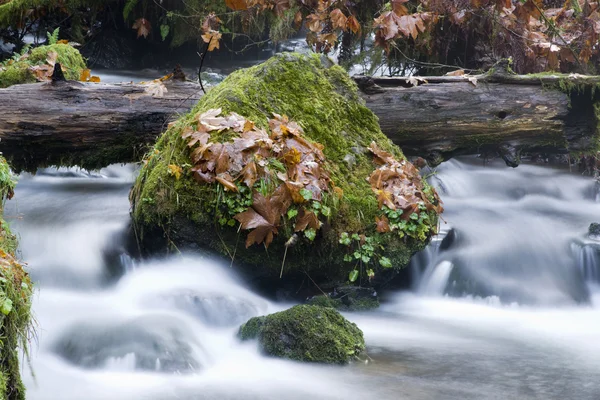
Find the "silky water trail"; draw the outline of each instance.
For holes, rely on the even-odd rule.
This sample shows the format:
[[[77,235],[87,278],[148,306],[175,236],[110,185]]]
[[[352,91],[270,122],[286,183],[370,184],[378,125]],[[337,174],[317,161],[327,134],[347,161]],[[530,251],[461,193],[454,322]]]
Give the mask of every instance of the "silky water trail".
[[[600,245],[585,236],[589,223],[600,220],[600,205],[595,180],[562,170],[525,164],[513,170],[495,162],[484,166],[476,157],[444,162],[430,179],[438,189],[446,205],[441,235],[412,260],[413,290],[384,294],[382,307],[375,312],[345,314],[364,331],[371,361],[342,367],[299,363],[264,357],[253,342],[241,343],[234,337],[239,325],[251,316],[271,313],[291,306],[270,301],[250,291],[226,262],[195,254],[134,263],[125,253],[122,233],[129,221],[128,193],[135,177],[135,168],[113,166],[93,174],[72,169],[46,170],[20,177],[14,199],[8,202],[4,213],[20,237],[20,250],[36,283],[33,311],[36,318],[37,343],[32,343],[31,360],[35,378],[23,367],[28,399],[94,400],[257,399],[559,399],[598,400],[600,391],[600,292],[597,288],[600,268]]]

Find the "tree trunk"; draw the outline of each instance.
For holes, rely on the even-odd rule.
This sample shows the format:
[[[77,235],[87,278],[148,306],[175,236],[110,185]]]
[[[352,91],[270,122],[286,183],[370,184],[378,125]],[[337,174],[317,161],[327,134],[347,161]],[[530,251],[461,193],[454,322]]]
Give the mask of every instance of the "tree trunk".
[[[355,77],[368,107],[379,117],[382,130],[409,155],[422,156],[434,165],[457,154],[498,152],[509,165],[517,166],[521,151],[556,153],[596,151],[599,142],[593,89],[600,83],[600,76],[521,76],[508,74],[499,69],[496,73],[474,77],[452,76],[417,78],[381,78]],[[151,94],[148,85],[132,84],[97,84],[74,82],[19,85],[0,90],[0,149],[16,170],[34,170],[38,167],[50,165],[76,165],[92,169],[115,163],[138,161],[171,120],[188,111],[202,95],[198,84],[186,82],[170,82],[166,84],[168,92]],[[577,89],[567,94],[569,88]]]
[[[0,150],[16,170],[34,170],[39,167],[53,165],[78,165],[92,170],[113,163],[122,163],[140,160],[149,145],[153,144],[160,133],[166,129],[168,122],[189,111],[202,95],[198,84],[174,81],[166,83],[167,92],[160,94],[160,87],[150,85],[130,84],[99,84],[75,82],[60,82],[16,85],[0,91]]]
[[[509,166],[517,166],[521,152],[552,153],[582,153],[598,151],[598,121],[595,109],[594,89],[600,82],[600,76],[519,76],[500,73],[475,77],[453,76],[418,78],[379,78],[355,77],[367,105],[379,118],[382,131],[408,154],[423,157],[435,165],[458,154],[495,152],[500,154]]]

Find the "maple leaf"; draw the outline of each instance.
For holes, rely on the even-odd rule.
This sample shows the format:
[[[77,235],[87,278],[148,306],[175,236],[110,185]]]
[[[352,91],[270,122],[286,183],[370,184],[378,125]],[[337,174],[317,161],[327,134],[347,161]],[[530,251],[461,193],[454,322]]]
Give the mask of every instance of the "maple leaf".
[[[284,16],[285,12],[291,8],[290,1],[291,0],[275,0],[274,10],[275,10],[276,15],[280,18]]]
[[[319,230],[322,224],[319,220],[315,213],[311,211],[307,211],[306,209],[302,208],[299,213],[295,225],[295,232],[300,232],[306,230],[307,228],[314,229],[315,231]]]
[[[158,81],[154,81],[146,85],[145,89],[145,93],[150,96],[157,98],[165,97],[164,96],[164,94],[168,92],[168,90],[164,84],[162,82]]]
[[[391,230],[388,218],[384,215],[380,217],[375,216],[376,224],[376,228],[377,232],[381,233],[390,232]]]
[[[137,36],[138,38],[142,36],[144,36],[144,38],[147,38],[151,31],[151,24],[147,19],[143,18],[138,18],[134,23],[132,27],[132,29],[138,30],[137,31]]]
[[[392,193],[386,190],[379,189],[375,189],[374,191],[377,195],[377,199],[379,204],[379,208],[380,208],[384,205],[393,210],[396,210],[396,206],[394,203]]]
[[[218,31],[220,25],[222,21],[218,18],[214,12],[208,14],[203,22],[202,27],[201,26],[202,30],[203,33],[207,33],[214,30],[214,31]]]
[[[216,181],[223,185],[225,189],[233,192],[238,192],[238,188],[237,187],[232,181],[231,177],[227,174],[228,175],[224,174],[222,175],[218,175],[215,177]]]
[[[354,34],[360,32],[361,28],[361,26],[359,22],[354,15],[350,15],[348,18],[347,23],[347,28],[351,30]]]
[[[407,0],[391,0],[392,10],[397,16],[402,16],[408,14],[408,9],[403,5],[409,1]]]
[[[256,164],[253,160],[252,162],[247,163],[242,170],[241,173],[244,182],[248,188],[252,188],[257,180],[258,178],[258,174]]]
[[[307,28],[308,26],[309,30],[316,33],[321,31],[323,26],[322,27],[322,22],[320,16],[315,14],[311,14],[306,17],[307,24]]]
[[[278,231],[278,227],[282,214],[286,211],[283,203],[278,196],[265,197],[256,190],[253,195],[253,203],[252,207],[245,211],[234,216],[234,217],[241,225],[241,229],[248,230],[252,230],[248,235],[246,243],[246,248],[250,247],[253,243],[259,244],[264,242],[267,249]]]
[[[393,163],[394,159],[393,155],[380,149],[375,142],[372,142],[369,147],[368,149],[375,155],[375,162],[381,164],[389,164]]]
[[[220,40],[222,36],[223,35],[219,32],[214,30],[209,30],[208,32],[202,35],[201,36],[204,42],[208,44],[208,49],[206,50],[210,52],[212,51],[220,48]]]
[[[248,9],[248,5],[245,0],[225,0],[225,3],[227,7],[235,11],[247,10]]]
[[[330,17],[333,29],[338,29],[347,30],[347,23],[348,19],[344,14],[339,8],[335,8],[337,9],[332,10],[329,16]]]
[[[179,180],[181,176],[183,171],[182,167],[174,164],[169,164],[168,166],[169,174],[175,176],[176,180]]]

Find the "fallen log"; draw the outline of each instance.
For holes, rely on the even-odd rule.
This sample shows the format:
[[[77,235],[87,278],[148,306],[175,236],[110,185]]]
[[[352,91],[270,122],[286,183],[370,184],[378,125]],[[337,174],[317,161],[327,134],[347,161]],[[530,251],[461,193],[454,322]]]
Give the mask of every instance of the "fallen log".
[[[200,86],[190,82],[173,81],[165,82],[166,93],[162,86],[127,83],[119,84],[98,84],[68,81],[64,82],[55,82],[17,85],[0,90],[0,150],[10,162],[13,169],[33,171],[38,167],[54,165],[70,166],[76,165],[89,169],[96,169],[110,164],[138,161],[170,121],[175,119],[182,113],[188,112],[201,96]]]
[[[507,72],[506,66],[499,65],[492,73],[475,76],[456,76],[397,78],[355,77],[368,107],[379,117],[382,131],[404,150],[404,154],[425,157],[433,166],[458,154],[489,153],[499,153],[510,166],[517,166],[522,152],[548,153],[590,153],[598,151],[599,141],[596,87],[600,87],[600,76],[564,75],[515,75]]]
[[[521,152],[554,153],[590,153],[598,150],[598,123],[595,88],[600,84],[600,77],[575,75],[512,75],[502,68],[496,68],[494,73],[476,76],[459,76],[392,78],[355,77],[367,105],[379,118],[382,131],[401,147],[406,154],[425,157],[433,166],[458,154],[499,153],[509,165],[517,166]],[[99,84],[75,82],[61,82],[19,85],[0,90],[0,150],[17,170],[34,170],[38,167],[50,165],[77,165],[90,169],[100,168],[111,163],[137,161],[171,120],[190,109],[202,95],[199,85],[190,82],[166,81],[167,93],[156,93],[141,84]]]

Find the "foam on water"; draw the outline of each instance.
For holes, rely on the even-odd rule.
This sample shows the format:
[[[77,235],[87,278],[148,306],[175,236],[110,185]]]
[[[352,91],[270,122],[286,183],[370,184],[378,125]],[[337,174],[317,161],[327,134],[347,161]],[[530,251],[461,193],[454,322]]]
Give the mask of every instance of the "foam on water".
[[[30,400],[223,399],[436,399],[566,399],[596,400],[600,389],[600,292],[593,278],[599,262],[585,235],[589,222],[600,221],[600,210],[593,181],[562,171],[526,165],[513,170],[499,165],[483,166],[462,160],[442,164],[435,178],[447,208],[443,234],[413,261],[415,292],[390,295],[379,311],[346,315],[364,330],[371,360],[341,368],[298,363],[261,356],[255,342],[241,343],[235,337],[239,324],[250,316],[276,312],[290,305],[272,303],[249,290],[225,262],[193,254],[146,262],[133,262],[124,251],[121,233],[129,221],[127,194],[135,173],[130,167],[113,168],[92,175],[69,170],[21,178],[14,200],[7,203],[6,214],[21,237],[23,257],[30,262],[37,289],[33,306],[38,323],[39,344],[31,351],[36,380],[23,370]],[[106,270],[116,268],[103,256],[108,248],[121,254],[113,260],[127,273],[116,282],[106,279]]]

